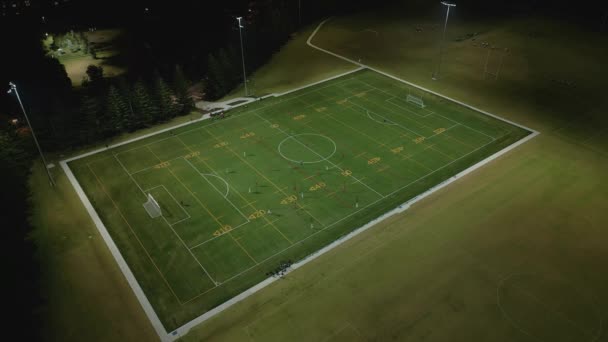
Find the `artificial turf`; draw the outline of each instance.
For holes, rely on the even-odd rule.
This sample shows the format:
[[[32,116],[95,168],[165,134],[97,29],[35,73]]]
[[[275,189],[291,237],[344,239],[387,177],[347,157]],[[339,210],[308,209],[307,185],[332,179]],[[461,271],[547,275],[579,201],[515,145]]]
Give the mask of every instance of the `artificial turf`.
[[[529,134],[526,130],[418,90],[369,70],[363,70],[279,97],[265,99],[231,111],[226,119],[203,121],[71,162],[70,166],[122,253],[167,330],[172,330],[259,282],[282,261],[300,259],[481,160]],[[152,220],[142,206],[150,192],[160,204],[164,216]],[[427,107],[421,108],[405,101],[408,93],[422,98]]]

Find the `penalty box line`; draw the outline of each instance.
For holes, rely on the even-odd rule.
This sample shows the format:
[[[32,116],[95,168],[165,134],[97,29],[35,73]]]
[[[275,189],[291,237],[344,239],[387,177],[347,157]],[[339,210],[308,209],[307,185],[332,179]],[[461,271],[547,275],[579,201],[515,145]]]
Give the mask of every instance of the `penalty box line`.
[[[213,282],[216,287],[217,285],[217,281],[211,277],[209,273],[192,252],[181,237],[175,230],[165,217],[161,215],[164,221],[179,240],[191,256],[197,263],[207,276]],[[121,166],[125,173],[128,175],[132,182],[137,186],[144,196],[147,196],[139,184],[127,170],[120,160],[117,155],[114,155],[117,161]]]
[[[496,139],[496,138],[479,131],[472,128],[467,125],[437,113],[432,112],[435,113],[433,114],[445,119],[461,125],[475,132],[485,136],[494,140]],[[365,84],[381,92],[394,97],[392,94],[386,91],[376,87],[364,81],[358,80],[357,81]],[[417,114],[408,109],[405,110],[412,112],[410,113]],[[418,121],[412,118],[412,120],[418,122]],[[401,114],[397,112],[396,112],[396,114]]]
[[[150,261],[154,266],[165,283],[173,295],[180,305],[186,304],[177,295],[173,288],[165,277],[163,273],[158,266],[147,249],[146,248],[135,231],[122,212],[120,208],[111,196],[105,189],[103,182],[101,180],[90,165],[91,164],[87,163],[87,167],[96,179],[98,183],[102,190],[105,194],[110,200],[115,208],[118,212],[123,220],[127,225],[144,251]]]
[[[259,264],[263,264],[268,260],[290,249],[295,246],[300,244],[309,239],[341,222],[362,211],[380,202],[386,198],[382,197],[355,211],[318,230],[314,233],[276,253],[259,262]],[[467,156],[492,143],[490,142],[466,154],[457,159],[450,162],[434,170],[396,190],[387,195],[387,197],[392,195],[427,177]],[[231,277],[222,282],[219,286],[221,286],[258,266],[259,265],[254,265]],[[211,290],[210,289],[183,303],[186,304],[198,298]]]

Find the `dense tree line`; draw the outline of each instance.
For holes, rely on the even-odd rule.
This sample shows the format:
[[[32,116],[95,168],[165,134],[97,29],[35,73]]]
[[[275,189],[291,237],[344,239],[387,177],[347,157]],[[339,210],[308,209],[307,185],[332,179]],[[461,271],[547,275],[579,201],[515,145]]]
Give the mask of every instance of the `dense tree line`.
[[[103,78],[103,67],[89,66],[87,70],[88,79],[83,84],[80,94],[79,106],[75,108],[74,119],[70,122],[71,131],[77,133],[60,136],[56,135],[50,138],[56,141],[65,140],[61,145],[82,143],[87,144],[106,139],[121,133],[135,131],[139,129],[149,127],[154,124],[164,122],[181,115],[190,113],[193,107],[193,103],[188,93],[189,84],[179,65],[175,68],[173,78],[170,83],[164,80],[159,73],[154,73],[149,80],[140,78],[130,84],[125,78],[107,79]]]

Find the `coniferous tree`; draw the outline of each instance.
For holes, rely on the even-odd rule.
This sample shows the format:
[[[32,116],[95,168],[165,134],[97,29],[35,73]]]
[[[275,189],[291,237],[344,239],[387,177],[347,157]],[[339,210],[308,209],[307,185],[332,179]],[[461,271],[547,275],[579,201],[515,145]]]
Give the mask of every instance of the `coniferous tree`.
[[[194,105],[193,101],[188,92],[188,89],[190,85],[183,72],[180,66],[178,64],[175,69],[173,81],[173,86],[178,106],[178,110],[180,114],[187,114],[193,109]]]
[[[84,143],[90,143],[94,141],[98,136],[99,128],[99,123],[98,119],[99,113],[99,103],[95,97],[87,95],[84,95],[81,102],[80,111],[80,115],[78,128],[80,141]]]
[[[133,111],[134,111],[133,124],[132,128],[137,129],[147,127],[153,123],[154,119],[153,115],[151,114],[155,112],[155,107],[149,94],[142,80],[138,80],[134,85],[131,95]]]
[[[159,118],[160,121],[165,121],[177,116],[179,108],[175,103],[174,100],[176,97],[173,92],[162,78],[160,75],[156,74],[154,85],[154,95],[156,99],[159,110],[160,117]]]
[[[234,85],[238,83],[240,79],[240,69],[237,68],[237,64],[235,63],[235,59],[233,55],[232,56],[229,50],[222,48],[219,52],[217,60],[219,61],[226,79],[226,92],[230,91],[234,86]]]
[[[211,97],[218,98],[224,95],[228,92],[229,88],[228,78],[224,71],[224,67],[213,54],[209,54],[208,63],[208,71],[210,80],[209,84],[211,92]]]
[[[130,128],[129,118],[130,112],[128,104],[123,94],[121,94],[119,90],[115,85],[111,85],[108,92],[107,99],[106,109],[107,111],[109,124],[113,133],[117,134]]]

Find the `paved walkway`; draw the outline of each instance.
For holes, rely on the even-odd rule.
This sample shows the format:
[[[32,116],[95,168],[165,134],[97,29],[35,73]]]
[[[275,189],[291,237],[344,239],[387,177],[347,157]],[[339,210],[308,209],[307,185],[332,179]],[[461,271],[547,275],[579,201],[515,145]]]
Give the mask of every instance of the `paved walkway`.
[[[236,98],[221,102],[217,102],[199,101],[195,103],[195,107],[204,110],[210,111],[219,109],[226,110],[230,109],[237,105],[242,105],[256,100],[255,98],[247,97],[240,97]]]

